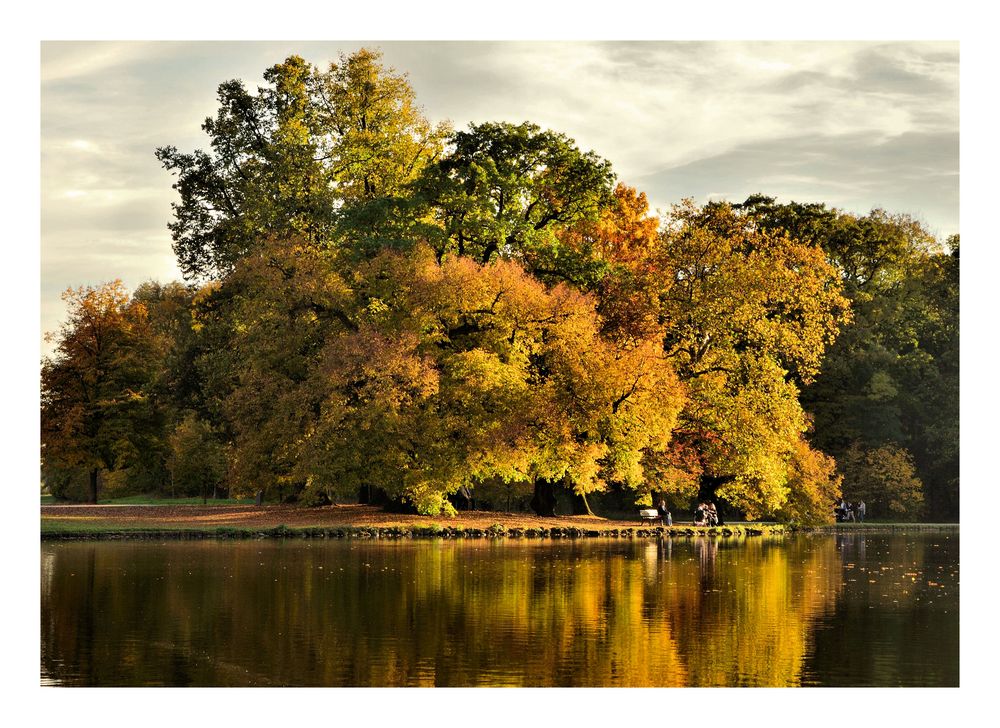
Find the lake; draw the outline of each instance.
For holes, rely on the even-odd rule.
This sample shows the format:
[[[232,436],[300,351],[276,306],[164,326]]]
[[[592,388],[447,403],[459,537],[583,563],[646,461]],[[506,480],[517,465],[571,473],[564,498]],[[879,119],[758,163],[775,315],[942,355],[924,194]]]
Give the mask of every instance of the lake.
[[[43,542],[41,546],[41,681],[43,685],[98,686],[958,686],[959,682],[959,535],[957,530],[938,532],[803,534],[783,537],[638,539],[399,541],[334,540]]]

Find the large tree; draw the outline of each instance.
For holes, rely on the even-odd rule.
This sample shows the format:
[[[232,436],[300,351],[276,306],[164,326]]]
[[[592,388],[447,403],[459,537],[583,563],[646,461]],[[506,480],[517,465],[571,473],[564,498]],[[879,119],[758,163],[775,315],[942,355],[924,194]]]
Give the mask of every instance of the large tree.
[[[405,77],[383,66],[379,52],[363,49],[321,71],[294,55],[264,72],[265,85],[252,94],[241,81],[229,81],[219,85],[217,115],[204,121],[203,128],[210,138],[211,151],[180,152],[173,146],[160,147],[156,154],[166,169],[178,175],[174,186],[180,195],[170,227],[179,264],[186,277],[210,277],[224,274],[262,238],[296,236],[316,245],[327,245],[336,239],[338,223],[342,217],[367,219],[359,210],[395,195],[439,154],[446,127],[433,128],[414,104],[414,94]]]
[[[785,505],[795,480],[789,476],[789,463],[797,454],[810,424],[799,403],[799,386],[817,375],[824,352],[850,314],[834,270],[826,261],[822,249],[758,227],[753,220],[724,203],[712,203],[700,208],[687,203],[675,207],[664,227],[656,262],[660,273],[660,315],[665,322],[664,350],[689,388],[689,403],[682,412],[676,434],[679,443],[693,452],[706,491],[713,491],[751,516],[774,513]]]
[[[562,134],[530,124],[483,123],[449,135],[423,118],[406,78],[382,66],[378,53],[362,50],[320,71],[294,56],[264,73],[267,85],[250,94],[238,81],[220,86],[220,111],[205,123],[213,150],[183,155],[170,146],[157,151],[182,193],[171,228],[184,274],[218,279],[193,296],[193,324],[170,356],[176,382],[194,385],[190,406],[178,406],[172,426],[196,412],[204,430],[231,443],[228,473],[236,486],[327,498],[373,483],[430,511],[447,510],[447,495],[480,482],[531,484],[537,510],[552,512],[552,485],[560,481],[580,497],[611,482],[647,499],[654,490],[681,498],[716,493],[751,515],[781,513],[800,520],[818,518],[839,485],[830,463],[810,443],[855,442],[842,404],[824,409],[819,394],[838,370],[823,359],[855,305],[861,322],[886,320],[885,293],[914,285],[929,291],[927,308],[942,312],[935,327],[902,296],[890,308],[896,328],[866,350],[876,370],[859,390],[883,399],[886,431],[903,426],[924,402],[949,399],[906,395],[920,388],[931,345],[906,348],[905,337],[937,341],[933,361],[943,363],[957,338],[957,316],[948,318],[958,270],[931,256],[920,227],[883,214],[850,219],[821,205],[779,205],[759,195],[742,204],[678,205],[663,223],[649,213],[645,195],[615,182],[610,164]],[[950,458],[949,428],[888,435]],[[845,380],[859,376],[858,358],[845,357]],[[877,363],[883,351],[904,352],[891,367]],[[799,403],[803,387],[811,395],[810,417]],[[940,369],[942,389],[949,392],[950,369]],[[836,347],[857,350],[849,334]],[[909,265],[919,248],[921,266]]]
[[[358,489],[372,484],[430,514],[451,509],[447,496],[497,477],[524,492],[559,481],[582,497],[612,481],[637,489],[648,487],[641,463],[644,450],[668,443],[682,395],[656,339],[621,346],[602,338],[594,299],[565,285],[549,290],[510,260],[482,265],[466,257],[452,256],[439,263],[429,249],[418,246],[410,252],[387,252],[338,274],[325,256],[296,243],[273,244],[268,257],[252,256],[242,261],[227,284],[255,291],[254,297],[242,297],[230,312],[240,332],[236,370],[239,382],[225,404],[235,433],[234,474],[245,489],[251,483],[322,500],[352,496]],[[538,509],[551,511],[551,501]]]

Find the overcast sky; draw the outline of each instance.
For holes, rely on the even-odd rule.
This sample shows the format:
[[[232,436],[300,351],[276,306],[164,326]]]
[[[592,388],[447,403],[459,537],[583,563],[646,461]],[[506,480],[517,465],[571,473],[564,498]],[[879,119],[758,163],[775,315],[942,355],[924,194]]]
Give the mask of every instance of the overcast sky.
[[[252,89],[262,83],[262,70],[294,52],[321,66],[364,45],[381,47],[387,64],[407,73],[421,104],[431,120],[450,119],[456,128],[489,120],[529,121],[568,134],[582,147],[610,160],[621,180],[646,192],[657,209],[686,198],[740,200],[757,191],[785,200],[818,201],[861,214],[876,206],[916,216],[940,239],[959,231],[959,44],[921,42],[705,43],[683,42],[444,43],[370,42],[165,43],[42,43],[41,60],[41,331],[55,330],[64,312],[59,293],[67,287],[121,278],[130,288],[147,279],[179,279],[166,226],[171,217],[172,179],[152,155],[156,146],[172,144],[185,151],[207,146],[199,124],[216,111],[215,88],[225,79],[240,78]]]

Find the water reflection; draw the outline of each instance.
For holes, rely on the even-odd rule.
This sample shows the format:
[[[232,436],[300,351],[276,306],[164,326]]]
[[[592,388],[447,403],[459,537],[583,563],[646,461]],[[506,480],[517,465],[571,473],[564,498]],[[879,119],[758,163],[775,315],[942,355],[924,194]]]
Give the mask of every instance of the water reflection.
[[[530,685],[655,686],[845,684],[957,684],[958,537],[924,539],[858,536],[844,537],[660,540],[407,542],[43,543],[41,567],[42,680],[68,685]],[[941,638],[954,638],[955,650],[940,650]]]

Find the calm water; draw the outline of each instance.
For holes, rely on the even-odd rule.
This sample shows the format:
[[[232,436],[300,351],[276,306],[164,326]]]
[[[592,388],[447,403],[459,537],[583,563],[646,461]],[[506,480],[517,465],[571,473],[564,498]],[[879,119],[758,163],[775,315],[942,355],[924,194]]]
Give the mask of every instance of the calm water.
[[[956,533],[893,535],[855,534],[746,539],[638,540],[400,542],[322,541],[43,543],[41,549],[41,676],[42,684],[108,686],[143,685],[195,686],[292,685],[359,686],[794,686],[798,685],[955,686],[959,681],[959,539]]]

